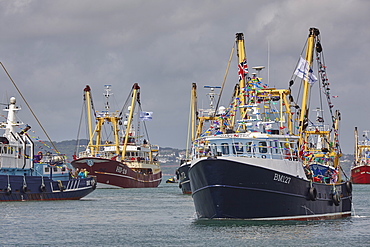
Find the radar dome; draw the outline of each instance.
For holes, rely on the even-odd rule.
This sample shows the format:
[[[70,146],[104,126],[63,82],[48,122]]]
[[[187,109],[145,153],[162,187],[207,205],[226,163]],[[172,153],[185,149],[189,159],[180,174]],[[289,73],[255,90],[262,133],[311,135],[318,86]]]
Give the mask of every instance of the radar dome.
[[[13,104],[17,103],[16,102],[16,98],[15,97],[11,97],[10,99],[10,103]]]

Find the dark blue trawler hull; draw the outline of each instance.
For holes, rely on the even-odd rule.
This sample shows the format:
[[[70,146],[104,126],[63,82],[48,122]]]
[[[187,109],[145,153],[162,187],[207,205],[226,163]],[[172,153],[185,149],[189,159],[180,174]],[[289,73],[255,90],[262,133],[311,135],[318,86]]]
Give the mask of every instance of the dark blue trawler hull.
[[[192,193],[189,176],[188,172],[190,167],[190,162],[184,162],[178,169],[177,171],[178,173],[179,187],[182,191],[183,194],[190,194]]]
[[[66,180],[51,180],[50,178],[38,176],[0,175],[0,201],[20,201],[43,200],[77,200],[91,193],[96,187],[96,178],[92,177]]]
[[[241,163],[224,159],[210,158],[212,159],[204,159],[194,163],[189,170],[190,181],[192,189],[192,194],[198,218],[205,218],[209,219],[220,218],[229,218],[263,220],[306,220],[329,219],[345,217],[351,215],[352,189],[350,182],[342,183],[334,186],[329,184],[313,183],[305,179],[296,177],[276,171],[248,164]]]

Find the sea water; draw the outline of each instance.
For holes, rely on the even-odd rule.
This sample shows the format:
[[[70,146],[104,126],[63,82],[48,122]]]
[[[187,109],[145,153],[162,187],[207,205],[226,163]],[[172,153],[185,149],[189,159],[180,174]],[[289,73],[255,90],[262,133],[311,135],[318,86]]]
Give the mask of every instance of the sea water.
[[[65,201],[1,202],[1,219],[0,246],[339,246],[370,246],[370,185],[353,185],[353,201],[354,209],[353,216],[348,218],[335,220],[295,222],[277,221],[213,220],[197,220],[191,195],[183,195],[177,184],[169,184],[163,183],[157,188],[131,189],[98,189],[83,199],[76,201]]]

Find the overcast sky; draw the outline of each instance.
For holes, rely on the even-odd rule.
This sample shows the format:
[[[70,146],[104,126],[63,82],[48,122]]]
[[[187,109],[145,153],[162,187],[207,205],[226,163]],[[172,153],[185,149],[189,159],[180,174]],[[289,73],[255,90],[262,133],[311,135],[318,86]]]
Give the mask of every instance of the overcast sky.
[[[283,0],[279,1],[213,0],[202,1],[196,0],[179,1],[173,0],[106,0],[102,1],[86,0],[11,0],[0,0],[0,61],[4,64],[52,139],[56,141],[76,139],[82,105],[83,88],[88,84],[92,87],[96,109],[103,109],[103,85],[110,84],[120,110],[134,82],[138,82],[141,87],[141,96],[144,111],[153,111],[153,119],[147,126],[152,143],[165,147],[185,148],[186,140],[191,84],[197,82],[199,95],[208,93],[203,85],[221,85],[231,50],[235,40],[235,33],[240,32],[244,33],[249,67],[262,65],[266,67],[260,75],[267,82],[268,77],[271,86],[286,89],[307,37],[309,28],[316,27],[320,30],[332,95],[340,96],[332,100],[336,109],[342,112],[340,144],[344,153],[353,153],[354,147],[353,127],[358,126],[360,132],[370,129],[369,103],[370,89],[369,73],[370,17],[370,1],[364,0]],[[10,96],[16,96],[25,112],[27,108],[2,70],[0,74],[1,90],[0,101],[5,104]],[[232,89],[237,81],[236,65],[231,66],[223,103],[228,104]],[[24,113],[20,115],[22,121],[30,124],[37,135],[46,140],[36,123]],[[201,105],[208,102],[200,100]]]

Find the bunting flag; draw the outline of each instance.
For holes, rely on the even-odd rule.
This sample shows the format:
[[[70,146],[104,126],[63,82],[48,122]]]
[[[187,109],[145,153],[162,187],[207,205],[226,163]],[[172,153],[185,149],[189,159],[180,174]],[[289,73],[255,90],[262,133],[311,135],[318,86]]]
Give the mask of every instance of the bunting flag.
[[[294,74],[303,79],[307,79],[310,84],[312,84],[317,81],[317,77],[313,74],[313,72],[308,63],[308,61],[301,57],[298,65],[294,73]]]
[[[153,112],[140,112],[140,120],[143,121],[147,121],[152,120],[152,116]]]
[[[239,64],[238,65],[238,69],[239,81],[243,80],[247,75],[248,73],[248,67],[246,59],[245,59]]]

